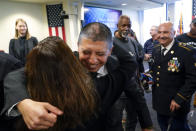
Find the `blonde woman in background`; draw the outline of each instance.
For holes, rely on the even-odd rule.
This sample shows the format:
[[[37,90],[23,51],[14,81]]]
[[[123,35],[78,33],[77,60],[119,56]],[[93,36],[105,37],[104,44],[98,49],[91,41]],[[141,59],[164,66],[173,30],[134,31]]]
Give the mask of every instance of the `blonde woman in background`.
[[[10,40],[9,47],[9,54],[20,60],[23,64],[24,65],[25,63],[27,54],[36,46],[38,42],[37,38],[30,35],[26,21],[20,18],[16,20],[15,27],[15,36],[14,38]]]

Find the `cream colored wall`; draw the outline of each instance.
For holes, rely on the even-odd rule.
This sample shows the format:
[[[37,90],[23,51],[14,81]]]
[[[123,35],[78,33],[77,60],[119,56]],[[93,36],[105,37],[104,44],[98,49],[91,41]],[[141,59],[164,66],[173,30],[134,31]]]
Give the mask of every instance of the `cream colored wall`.
[[[42,15],[43,9],[41,4],[34,4],[15,2],[0,1],[0,34],[1,40],[0,45],[0,49],[5,50],[3,51],[8,52],[9,43],[10,39],[14,37],[15,31],[15,22],[17,18],[22,18],[27,21],[28,27],[31,35],[34,36],[35,36],[40,40],[47,36],[48,36],[48,31],[47,22],[44,18],[43,13]]]

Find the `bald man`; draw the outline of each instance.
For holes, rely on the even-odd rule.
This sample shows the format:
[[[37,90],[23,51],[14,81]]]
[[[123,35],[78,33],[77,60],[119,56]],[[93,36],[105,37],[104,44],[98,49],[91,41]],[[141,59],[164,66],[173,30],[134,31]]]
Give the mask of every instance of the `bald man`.
[[[154,61],[152,65],[152,69],[153,73],[152,74],[154,82],[152,91],[153,101],[153,109],[157,112],[157,116],[158,122],[162,131],[167,131],[165,130],[174,131],[190,131],[190,130],[187,124],[187,114],[190,109],[190,103],[191,97],[195,90],[196,83],[195,78],[196,80],[196,58],[195,53],[196,53],[195,49],[184,43],[180,43],[174,39],[175,31],[171,22],[161,24],[158,28],[158,38],[159,44],[155,46],[152,53],[152,57]],[[168,125],[169,122],[169,127]]]
[[[148,61],[150,58],[152,54],[152,52],[153,46],[157,44],[159,42],[157,40],[158,26],[153,25],[150,30],[150,34],[152,38],[148,39],[144,44],[144,51],[145,53],[144,60]]]

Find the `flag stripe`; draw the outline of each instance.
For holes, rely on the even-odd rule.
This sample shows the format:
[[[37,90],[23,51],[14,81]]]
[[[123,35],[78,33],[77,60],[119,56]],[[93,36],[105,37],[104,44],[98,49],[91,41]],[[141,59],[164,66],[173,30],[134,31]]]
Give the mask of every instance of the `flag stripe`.
[[[55,30],[56,36],[59,36],[58,27],[55,27]]]
[[[55,36],[56,32],[55,33],[55,28],[53,26],[52,31],[52,36]]]
[[[66,39],[65,30],[64,25],[62,28],[63,39],[66,43]]]
[[[52,29],[53,28],[49,27],[49,36],[52,36]]]
[[[63,40],[62,31],[62,27],[58,27],[59,38],[60,36]]]

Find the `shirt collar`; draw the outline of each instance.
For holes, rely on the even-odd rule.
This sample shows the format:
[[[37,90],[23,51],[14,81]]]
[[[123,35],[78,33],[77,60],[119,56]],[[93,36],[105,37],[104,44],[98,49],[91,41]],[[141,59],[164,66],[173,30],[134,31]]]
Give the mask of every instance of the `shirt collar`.
[[[166,48],[168,52],[174,44],[174,38],[171,43],[165,47],[163,47],[161,44],[161,50],[164,48]]]
[[[105,65],[104,65],[97,71],[98,74],[97,75],[98,79],[99,77],[107,75],[108,73],[107,69]]]

